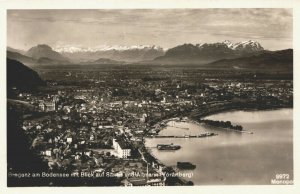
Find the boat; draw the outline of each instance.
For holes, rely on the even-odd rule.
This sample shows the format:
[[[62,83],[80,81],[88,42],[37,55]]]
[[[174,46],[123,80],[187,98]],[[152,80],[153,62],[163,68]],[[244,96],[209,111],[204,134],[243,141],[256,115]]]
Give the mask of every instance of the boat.
[[[198,137],[208,137],[218,135],[215,133],[211,132],[208,132],[198,135]]]
[[[197,166],[189,162],[177,162],[177,168],[182,169],[195,169],[196,167]]]
[[[160,150],[177,150],[181,148],[181,146],[179,145],[175,145],[172,143],[170,144],[157,144],[157,149]]]

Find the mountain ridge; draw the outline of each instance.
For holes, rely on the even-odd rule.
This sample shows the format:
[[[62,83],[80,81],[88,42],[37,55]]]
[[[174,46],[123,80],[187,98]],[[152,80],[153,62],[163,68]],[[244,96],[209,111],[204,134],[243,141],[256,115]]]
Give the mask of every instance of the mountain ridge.
[[[155,59],[156,57],[163,56],[165,52],[162,48],[154,45],[151,46],[147,45],[140,45],[136,46],[110,46],[95,48],[80,48],[74,47],[70,49],[66,48],[55,49],[60,52],[60,54],[68,58],[72,59],[72,62],[75,63],[86,62],[99,59],[100,58],[108,58],[112,60],[118,61],[135,62]]]
[[[7,58],[18,61],[24,64],[29,67],[36,66],[38,64],[36,59],[34,59],[23,54],[16,52],[12,52],[14,51],[7,50]]]
[[[167,51],[164,56],[161,56],[154,59],[155,62],[170,63],[197,63],[201,64],[208,63],[222,59],[228,59],[241,57],[259,54],[266,51],[264,49],[258,42],[250,40],[249,41],[239,42],[234,44],[227,40],[226,40],[222,42],[213,43],[193,44],[187,44],[179,45],[168,50]]]
[[[117,50],[121,51],[124,50],[148,50],[153,49],[160,50],[164,50],[162,47],[154,45],[134,45],[130,46],[118,45],[100,45],[102,46],[91,47],[73,46],[59,46],[54,48],[53,50],[60,53],[68,53],[87,52],[95,52],[100,51]]]
[[[292,72],[293,70],[293,49],[284,49],[286,50],[272,51],[262,53],[258,55],[243,57],[232,59],[222,59],[205,65],[212,68],[222,68],[243,69],[251,69],[274,71],[285,71]]]
[[[192,64],[202,66],[212,65],[212,68],[224,66],[231,68],[234,66],[229,63],[233,63],[236,68],[250,68],[251,63],[255,69],[259,66],[259,62],[264,69],[264,60],[267,61],[265,65],[270,66],[270,61],[276,64],[283,62],[289,65],[293,63],[292,59],[293,57],[290,51],[282,50],[283,55],[278,54],[279,51],[270,51],[266,50],[257,42],[251,40],[233,43],[228,40],[222,42],[212,43],[191,44],[191,43],[179,45],[169,49],[165,53],[162,48],[154,45],[122,46],[117,51],[115,46],[105,47],[103,51],[95,50],[88,50],[84,53],[77,52],[69,53],[71,56],[64,56],[63,54],[56,51],[47,45],[38,45],[29,49],[26,53],[27,54],[31,52],[32,57],[15,52],[18,49],[7,47],[7,57],[13,59],[20,61],[26,65],[62,65],[71,64],[86,65],[91,64],[96,65],[111,64],[109,65],[131,64],[168,64],[170,65],[175,64],[179,65]],[[160,56],[156,57],[158,54],[156,49],[160,49],[159,54]],[[70,58],[70,61],[64,60]],[[60,60],[57,60],[57,55]],[[73,56],[76,58],[74,61]],[[240,62],[241,66],[237,63]],[[161,51],[163,51],[163,56]],[[284,62],[281,58],[285,60]],[[280,68],[279,66],[275,68]]]
[[[30,48],[26,53],[26,55],[35,59],[38,60],[41,58],[46,58],[57,61],[65,62],[69,62],[69,59],[66,57],[55,51],[49,46],[45,44],[37,44],[39,45]]]

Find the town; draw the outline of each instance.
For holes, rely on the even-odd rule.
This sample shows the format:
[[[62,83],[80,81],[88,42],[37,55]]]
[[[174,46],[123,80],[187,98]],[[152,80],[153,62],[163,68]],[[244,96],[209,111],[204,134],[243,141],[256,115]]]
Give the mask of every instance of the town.
[[[159,66],[154,68],[146,66],[138,67],[129,66],[120,66],[91,68],[79,66],[75,68],[63,67],[58,69],[51,67],[40,67],[36,70],[48,84],[31,93],[23,92],[13,89],[16,100],[8,100],[8,109],[12,103],[26,106],[29,110],[25,111],[20,118],[20,126],[26,135],[31,148],[48,166],[48,172],[63,172],[92,174],[86,178],[95,179],[94,174],[100,175],[110,181],[109,185],[138,186],[190,185],[194,183],[179,177],[166,177],[164,173],[173,173],[177,170],[167,166],[154,157],[145,145],[145,138],[157,135],[164,126],[164,120],[177,117],[181,118],[185,117],[196,120],[204,116],[225,110],[240,109],[271,109],[293,106],[293,80],[291,75],[287,73],[258,73],[249,71],[205,70],[192,67],[169,67]],[[60,185],[57,181],[54,185]],[[97,185],[102,183],[92,183]]]

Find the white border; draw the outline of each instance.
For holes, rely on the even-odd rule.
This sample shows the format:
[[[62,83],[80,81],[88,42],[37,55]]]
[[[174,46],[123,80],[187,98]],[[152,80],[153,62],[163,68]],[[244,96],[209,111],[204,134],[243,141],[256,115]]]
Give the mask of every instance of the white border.
[[[0,63],[1,80],[0,91],[1,107],[0,111],[1,119],[0,139],[1,144],[0,149],[0,193],[16,193],[20,194],[49,193],[64,193],[80,194],[85,192],[92,193],[106,192],[109,193],[145,193],[184,193],[237,193],[250,194],[263,192],[272,194],[293,193],[300,193],[299,183],[299,170],[300,136],[300,127],[298,119],[299,118],[299,96],[300,98],[299,83],[300,71],[298,63],[300,62],[298,44],[299,46],[300,24],[300,1],[294,0],[198,0],[107,0],[5,0],[0,0]],[[182,187],[145,187],[141,188],[135,187],[131,188],[119,187],[42,187],[20,188],[7,188],[6,183],[7,166],[6,159],[6,10],[9,9],[128,9],[130,8],[140,9],[143,8],[152,8],[156,9],[169,8],[257,8],[293,8],[294,18],[294,33],[293,37],[294,57],[294,185],[282,186],[273,185],[263,186],[204,186]]]

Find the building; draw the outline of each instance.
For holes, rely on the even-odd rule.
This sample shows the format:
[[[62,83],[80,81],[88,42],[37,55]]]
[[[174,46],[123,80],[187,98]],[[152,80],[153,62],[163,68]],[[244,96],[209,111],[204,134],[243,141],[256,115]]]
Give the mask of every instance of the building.
[[[52,111],[56,111],[57,109],[57,105],[59,101],[59,99],[57,95],[55,95],[51,101],[47,101],[41,100],[39,104],[39,108],[43,111],[47,112]],[[49,99],[49,96],[48,97]]]
[[[39,103],[39,108],[43,111],[47,112],[51,111],[55,111],[56,109],[56,103],[52,101],[50,102],[43,102]]]
[[[113,146],[116,152],[118,157],[123,158],[129,158],[127,157],[131,156],[131,147],[126,141],[121,139],[119,140],[113,139]]]
[[[51,156],[52,154],[51,150],[46,150],[45,153],[46,156]]]

